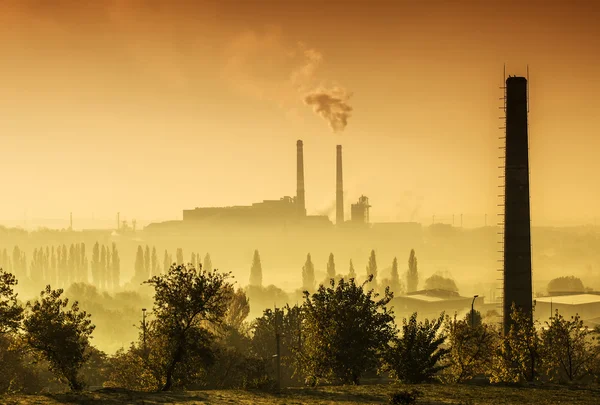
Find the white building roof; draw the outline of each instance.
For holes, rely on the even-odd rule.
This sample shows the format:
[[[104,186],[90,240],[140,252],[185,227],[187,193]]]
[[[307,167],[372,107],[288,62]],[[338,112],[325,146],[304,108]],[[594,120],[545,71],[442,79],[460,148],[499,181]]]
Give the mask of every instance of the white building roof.
[[[600,303],[600,295],[590,294],[576,294],[574,295],[555,296],[549,297],[545,297],[537,298],[536,301],[538,302],[569,305],[579,305],[595,303]]]

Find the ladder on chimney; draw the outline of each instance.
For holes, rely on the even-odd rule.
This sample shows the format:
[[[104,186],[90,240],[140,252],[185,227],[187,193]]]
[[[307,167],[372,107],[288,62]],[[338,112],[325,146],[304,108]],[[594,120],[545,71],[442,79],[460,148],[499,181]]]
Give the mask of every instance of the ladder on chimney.
[[[503,86],[499,88],[503,91],[503,97],[498,99],[503,103],[499,108],[504,113],[499,118],[502,123],[499,127],[503,134],[498,138],[500,142],[500,146],[498,146],[500,153],[499,159],[501,163],[498,167],[501,171],[501,173],[498,177],[501,181],[502,184],[498,186],[503,191],[497,195],[500,200],[498,206],[501,212],[497,214],[499,218],[497,225],[502,229],[498,234],[500,238],[497,242],[499,247],[497,251],[501,256],[497,261],[499,267],[497,270],[500,277],[496,279],[502,284],[498,289],[501,291],[500,298],[500,303],[497,307],[499,308],[500,316],[499,323],[502,327],[504,306],[504,228],[505,190],[505,175],[506,153],[506,101],[507,97],[506,92],[506,67],[504,64],[503,77]]]

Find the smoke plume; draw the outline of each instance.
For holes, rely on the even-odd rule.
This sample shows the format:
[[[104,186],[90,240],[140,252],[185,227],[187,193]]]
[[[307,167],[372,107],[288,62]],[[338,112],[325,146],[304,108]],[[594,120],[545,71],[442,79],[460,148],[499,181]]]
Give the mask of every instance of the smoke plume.
[[[305,96],[304,101],[305,105],[313,106],[313,110],[329,123],[330,128],[335,132],[340,132],[344,130],[347,125],[348,119],[351,116],[352,108],[347,102],[352,95],[339,87],[335,87],[331,89],[319,89],[312,92]]]

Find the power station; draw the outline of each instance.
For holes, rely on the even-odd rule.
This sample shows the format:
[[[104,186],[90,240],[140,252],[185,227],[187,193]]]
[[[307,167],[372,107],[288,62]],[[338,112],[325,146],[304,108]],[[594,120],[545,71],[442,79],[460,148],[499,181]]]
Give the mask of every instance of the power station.
[[[303,140],[297,140],[296,145],[296,197],[285,196],[277,200],[267,200],[247,206],[213,207],[205,207],[183,210],[183,224],[214,224],[223,225],[227,224],[236,225],[297,225],[302,225],[333,226],[327,215],[307,215],[305,200],[304,157]],[[336,226],[340,227],[349,223],[367,225],[369,221],[369,205],[367,197],[361,196],[358,202],[351,206],[351,221],[345,221],[344,212],[343,172],[342,163],[342,145],[336,145]]]

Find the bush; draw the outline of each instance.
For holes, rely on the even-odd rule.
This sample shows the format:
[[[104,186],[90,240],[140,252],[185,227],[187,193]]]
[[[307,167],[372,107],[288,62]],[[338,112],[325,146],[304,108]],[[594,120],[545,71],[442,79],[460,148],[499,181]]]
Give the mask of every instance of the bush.
[[[446,339],[445,335],[439,331],[443,323],[444,314],[442,313],[438,319],[431,321],[417,322],[417,314],[415,313],[408,320],[403,318],[402,337],[393,339],[393,344],[386,353],[386,368],[401,381],[409,383],[419,383],[430,380],[440,371],[447,367],[441,363],[449,352],[449,349],[440,347]]]
[[[406,405],[415,403],[418,397],[423,395],[422,391],[416,390],[405,390],[390,394],[389,403],[395,405]]]

